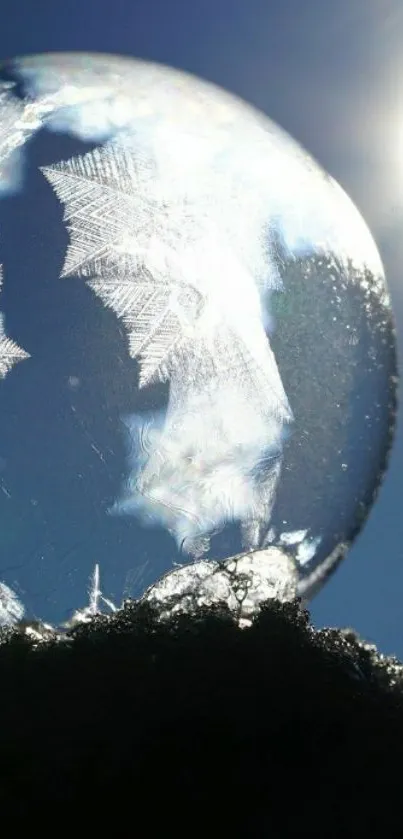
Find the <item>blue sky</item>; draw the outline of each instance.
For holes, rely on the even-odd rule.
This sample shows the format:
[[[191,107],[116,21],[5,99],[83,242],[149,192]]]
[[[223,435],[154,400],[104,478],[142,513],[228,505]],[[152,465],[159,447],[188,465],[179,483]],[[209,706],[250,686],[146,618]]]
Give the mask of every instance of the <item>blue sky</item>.
[[[398,332],[403,336],[403,298],[401,272],[403,257],[403,54],[403,9],[400,0],[340,0],[332,4],[319,0],[141,0],[69,0],[68,4],[59,0],[15,0],[9,4],[0,28],[0,55],[5,58],[30,53],[61,50],[92,50],[124,54],[164,62],[197,74],[224,87],[258,106],[303,144],[342,185],[360,209],[373,232],[385,264],[395,310]],[[403,628],[401,603],[403,590],[403,518],[401,514],[403,439],[399,428],[390,468],[378,501],[365,528],[345,562],[312,605],[312,616],[317,625],[353,625],[364,637],[377,643],[381,650],[403,656]]]

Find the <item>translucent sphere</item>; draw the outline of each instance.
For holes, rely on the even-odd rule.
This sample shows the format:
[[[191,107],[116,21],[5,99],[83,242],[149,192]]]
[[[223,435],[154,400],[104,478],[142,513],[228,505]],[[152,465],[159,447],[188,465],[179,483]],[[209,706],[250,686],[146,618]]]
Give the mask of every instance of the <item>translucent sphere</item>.
[[[220,89],[172,69],[118,57],[60,54],[17,59],[2,66],[0,80],[0,262],[2,266],[0,369],[0,622],[12,622],[24,615],[59,625],[120,604],[125,597],[163,599],[174,593],[206,603],[221,597],[251,613],[266,597],[312,596],[339,562],[365,519],[384,469],[393,428],[396,377],[393,323],[380,257],[364,221],[342,190],[302,149],[265,116]]]

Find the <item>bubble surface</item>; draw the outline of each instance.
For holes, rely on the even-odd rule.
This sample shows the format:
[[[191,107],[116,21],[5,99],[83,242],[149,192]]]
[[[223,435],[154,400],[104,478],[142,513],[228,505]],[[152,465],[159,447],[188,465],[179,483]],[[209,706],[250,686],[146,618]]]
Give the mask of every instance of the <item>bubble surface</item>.
[[[126,597],[163,597],[193,591],[210,602],[222,591],[232,608],[241,590],[243,608],[250,614],[264,597],[312,596],[335,568],[364,521],[382,477],[393,433],[396,383],[395,341],[391,308],[380,257],[366,224],[345,193],[295,142],[264,115],[220,89],[170,68],[118,57],[84,54],[57,54],[19,59],[2,66],[0,77],[0,259],[2,279],[0,337],[0,578],[8,623],[24,613],[59,625],[100,608],[112,608]]]

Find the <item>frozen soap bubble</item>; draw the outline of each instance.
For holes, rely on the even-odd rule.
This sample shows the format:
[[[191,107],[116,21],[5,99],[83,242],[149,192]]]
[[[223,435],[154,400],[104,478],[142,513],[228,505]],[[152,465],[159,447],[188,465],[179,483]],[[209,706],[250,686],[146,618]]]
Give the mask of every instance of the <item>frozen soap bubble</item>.
[[[61,54],[18,59],[2,66],[0,85],[0,257],[2,276],[0,339],[0,577],[7,623],[23,615],[60,625],[141,595],[159,601],[178,593],[186,604],[224,599],[250,615],[266,597],[312,596],[339,562],[363,522],[383,473],[393,430],[396,375],[393,324],[381,261],[366,224],[342,190],[303,150],[265,116],[220,89],[169,68],[116,57]]]

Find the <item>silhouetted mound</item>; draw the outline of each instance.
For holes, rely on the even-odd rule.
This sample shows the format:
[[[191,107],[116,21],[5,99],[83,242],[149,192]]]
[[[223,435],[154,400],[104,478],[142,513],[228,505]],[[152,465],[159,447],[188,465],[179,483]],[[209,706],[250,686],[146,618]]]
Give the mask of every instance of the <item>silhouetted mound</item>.
[[[129,602],[112,617],[100,616],[59,636],[41,625],[3,631],[0,647],[0,799],[3,824],[24,822],[29,826],[37,815],[58,834],[71,817],[78,829],[88,824],[111,834],[126,824],[132,836],[228,836],[367,835],[382,826],[382,835],[402,835],[398,808],[403,747],[403,667],[395,660],[381,657],[373,647],[361,643],[352,631],[314,630],[299,603],[283,604],[268,602],[250,627],[241,629],[226,607],[201,609],[192,615],[174,614],[162,620],[149,604]]]

